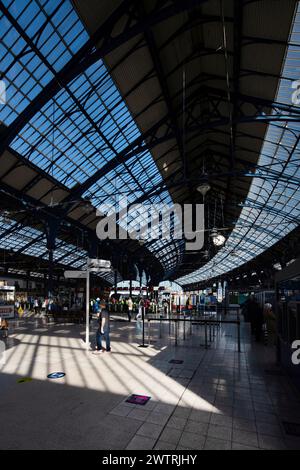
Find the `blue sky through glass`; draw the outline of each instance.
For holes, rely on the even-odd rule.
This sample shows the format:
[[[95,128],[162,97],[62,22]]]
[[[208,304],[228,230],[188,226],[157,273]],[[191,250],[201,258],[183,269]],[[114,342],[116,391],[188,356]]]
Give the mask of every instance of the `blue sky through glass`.
[[[48,260],[48,252],[46,244],[46,238],[44,233],[31,227],[23,225],[11,219],[0,216],[0,249],[11,250],[15,253],[20,252],[29,256],[34,256],[44,260]],[[79,248],[74,245],[57,239],[57,246],[54,252],[54,261],[62,265],[75,269],[84,269],[86,264],[87,256],[87,252]],[[99,276],[113,283],[113,273],[103,273]],[[8,257],[2,261],[7,261],[9,266],[16,272],[20,272],[20,268],[14,265]],[[32,267],[32,263],[28,262],[28,267]],[[26,261],[22,265],[23,269],[26,263]],[[26,268],[24,272],[26,275]]]
[[[299,163],[300,141],[300,122],[283,122],[269,125],[258,163],[259,167],[265,167],[259,170],[265,177],[255,177],[252,182],[248,196],[244,204],[239,218],[235,227],[223,247],[207,264],[187,276],[179,277],[176,281],[183,285],[195,282],[200,282],[225,273],[240,266],[249,261],[273,245],[299,225],[300,219],[300,191],[300,167]],[[285,79],[280,80],[276,101],[291,106],[292,114],[292,94],[294,90],[292,86],[293,81],[300,79],[300,5],[298,5],[282,72]],[[272,175],[275,169],[278,178],[264,178]]]
[[[120,189],[128,196],[129,202],[133,202],[160,183],[162,179],[150,152],[139,153],[124,165],[118,154],[139,136],[140,132],[128,110],[104,63],[100,59],[70,83],[67,88],[63,89],[38,112],[21,131],[11,144],[13,149],[70,189],[76,185],[84,182],[100,168],[113,158],[120,158],[120,163],[115,170],[103,177],[83,195],[89,197],[94,205],[114,203],[116,192]],[[18,1],[3,1],[8,10],[42,54],[44,60],[29,46],[16,29],[4,15],[0,13],[1,55],[0,67],[7,87],[7,105],[0,108],[0,121],[9,126],[40,91],[71,58],[88,39],[88,35],[70,1],[27,1],[22,1],[22,9]],[[179,241],[174,241],[167,256],[162,250],[166,242],[158,239],[157,243],[148,245],[158,258],[162,257],[162,262],[166,271],[171,271],[177,264],[182,254],[183,244]],[[172,204],[171,198],[166,188],[151,201]]]

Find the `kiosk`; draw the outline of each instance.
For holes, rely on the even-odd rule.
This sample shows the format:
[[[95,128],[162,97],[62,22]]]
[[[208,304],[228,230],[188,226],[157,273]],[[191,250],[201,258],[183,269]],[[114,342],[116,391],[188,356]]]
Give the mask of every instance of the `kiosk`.
[[[7,319],[14,318],[15,316],[15,287],[13,286],[7,286],[3,285],[1,286],[0,287],[0,319]]]

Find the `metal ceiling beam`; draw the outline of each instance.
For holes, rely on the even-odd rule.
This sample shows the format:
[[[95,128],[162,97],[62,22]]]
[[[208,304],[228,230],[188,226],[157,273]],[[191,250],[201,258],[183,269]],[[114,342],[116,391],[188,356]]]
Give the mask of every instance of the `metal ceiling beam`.
[[[33,239],[25,245],[20,249],[15,252],[15,254],[23,254],[24,250],[26,250],[36,243],[40,241],[44,238],[46,238],[46,237],[45,233],[43,233],[40,235],[35,239]]]
[[[291,247],[294,245],[294,241],[298,242],[300,231],[298,226],[297,228],[284,237],[284,238],[271,247],[248,262],[221,275],[210,279],[209,281],[213,282],[217,280],[227,280],[232,277],[239,276],[264,269],[270,266],[271,263],[281,262],[281,254],[290,251],[290,256],[297,257],[300,252]],[[184,285],[184,289],[187,290],[194,288],[198,289],[200,286],[204,286],[207,281],[200,281],[198,282],[194,282],[190,284]],[[299,246],[296,242],[296,247]],[[260,276],[263,273],[259,273]]]
[[[36,204],[38,204],[38,208],[36,211],[36,215],[38,219],[47,219],[47,217],[56,218],[60,221],[63,216],[70,226],[80,230],[80,232],[85,232],[87,236],[94,237],[95,235],[94,231],[87,227],[67,217],[59,210],[49,208],[46,204],[43,204],[29,196],[25,195],[21,192],[2,183],[2,186],[6,193],[19,200],[23,199],[33,210]],[[145,248],[142,249],[144,256],[148,263],[150,259],[157,272],[162,276],[164,271],[159,259],[155,259],[155,256]],[[22,255],[23,251],[31,246],[45,238],[45,234],[43,232],[42,234],[28,243],[15,253]],[[131,246],[128,240],[125,249],[129,257],[133,255],[133,253],[130,249]],[[61,240],[60,244],[63,244],[64,240]],[[103,242],[99,239],[99,245]],[[113,245],[115,251],[117,245]],[[34,257],[35,259],[39,259],[39,257]]]
[[[66,92],[70,95],[76,106],[85,117],[89,123],[92,129],[98,134],[100,138],[116,157],[118,158],[118,153],[112,144],[101,131],[100,128],[94,121],[86,110],[84,106],[78,98],[76,97],[67,84],[66,83],[65,88]],[[25,41],[32,51],[34,51],[37,57],[39,57],[42,62],[51,72],[53,76],[56,76],[56,72],[54,68],[42,54],[36,45],[32,40],[17,22],[6,8],[6,15],[14,26],[20,35],[23,40]],[[132,178],[142,191],[144,189],[140,186],[138,181],[136,180],[134,175],[127,168]],[[56,128],[56,123],[52,123],[53,128]],[[48,170],[50,172],[51,163]],[[1,2],[0,4],[0,10],[1,8]],[[42,135],[40,139],[43,139]]]
[[[181,157],[182,161],[183,168],[185,169],[186,161],[185,163],[184,146],[183,137],[178,127],[176,120],[176,115],[172,100],[169,91],[166,78],[164,74],[163,68],[160,60],[159,53],[160,52],[156,45],[153,33],[150,29],[144,31],[144,34],[154,67],[155,72],[161,89],[163,97],[167,107],[172,130],[173,130],[177,143]],[[136,5],[138,13],[140,16],[140,20],[146,19],[146,13],[143,4],[139,0],[135,0]]]
[[[233,51],[233,68],[232,72],[233,80],[232,87],[233,85],[233,96],[232,105],[230,147],[231,165],[232,169],[235,165],[236,159],[236,148],[237,126],[238,102],[240,91],[240,77],[241,55],[241,46],[243,27],[243,0],[234,0],[234,16]],[[230,197],[230,192],[231,180],[229,176],[227,183],[226,193],[224,205],[224,217],[226,217],[227,209]]]
[[[288,41],[284,41],[272,38],[265,38],[261,37],[244,35],[242,38],[243,42],[242,46],[244,47],[245,46],[255,44],[261,44],[272,45],[281,46],[286,48],[289,44],[295,47],[299,47],[299,45]]]
[[[268,206],[266,203],[262,203],[257,201],[250,198],[247,198],[244,203],[244,207],[248,208],[261,209],[276,216],[281,217],[287,220],[292,224],[300,225],[300,219],[299,219],[280,209],[277,209],[273,207]]]
[[[254,201],[260,210],[258,215],[256,215],[254,221],[252,221],[252,226],[255,224],[258,219],[259,216],[263,210],[266,210],[272,213],[277,216],[280,215],[278,210],[277,212],[273,207],[269,207],[268,204],[273,193],[275,189],[275,187],[274,186],[269,195],[264,203],[257,203],[257,201]],[[287,159],[284,163],[281,174],[283,174],[289,163],[292,157],[298,146],[300,140],[300,136],[299,135]],[[234,249],[237,250],[240,245],[251,229],[251,225],[247,231],[244,235],[238,242]],[[294,225],[299,226],[299,220],[293,217],[290,217],[289,214],[284,215],[286,216],[287,220],[291,218],[290,222],[296,224]],[[223,263],[224,261],[229,255],[229,253],[222,259]],[[281,210],[281,214],[283,214],[282,212]]]
[[[63,201],[75,199],[80,196],[103,176],[142,151],[153,148],[154,146],[166,141],[175,138],[171,128],[167,125],[169,117],[168,113],[162,120],[132,142],[127,148],[122,151],[114,158],[107,163],[97,172],[90,178],[89,178],[81,185],[74,187],[69,197]],[[199,131],[224,125],[228,122],[228,118],[224,118],[208,123],[200,123],[196,126],[187,127],[187,133],[199,133]],[[62,185],[49,175],[48,175],[26,159],[19,156],[15,151],[11,152],[20,159],[23,165],[27,165],[39,173],[45,178],[53,180],[53,184],[69,191],[66,187]],[[272,120],[278,117],[273,116],[259,116],[259,122],[265,121],[265,119]],[[257,121],[256,108],[254,108],[253,115],[246,118],[249,121]],[[165,125],[165,135],[158,138],[156,134],[161,134],[161,128]],[[263,99],[263,103],[269,107],[274,104]],[[249,98],[250,102],[253,102],[253,97],[243,97],[247,103]],[[194,96],[199,96],[200,90],[196,90]],[[207,87],[201,87],[203,94],[207,89]],[[289,119],[289,116],[284,116],[279,119]],[[292,118],[297,119],[300,115],[298,111],[298,115]],[[283,105],[284,111],[289,107]],[[281,109],[281,105],[275,105]],[[223,99],[225,95],[221,93]],[[216,93],[215,88],[212,92]]]
[[[14,224],[14,225],[8,229],[4,230],[5,231],[0,234],[0,239],[1,239],[13,233],[17,230],[23,226],[22,222],[25,222],[27,218],[27,215],[20,220],[22,221],[18,220],[19,221],[13,220]],[[1,213],[0,212],[0,216],[3,217]],[[11,220],[10,218],[9,220]]]
[[[140,22],[136,22],[134,14],[131,10],[133,4],[133,0],[124,0],[121,4],[101,26],[97,30],[64,67],[58,72],[53,71],[54,77],[32,101],[28,107],[22,112],[8,128],[2,130],[1,135],[0,156],[4,150],[21,130],[40,109],[63,88],[80,74],[96,62],[121,45],[159,23],[173,16],[198,6],[208,0],[197,0],[173,1],[172,5],[161,7],[159,2],[155,2],[151,11],[149,11],[146,18]],[[0,10],[14,27],[20,35],[24,37],[24,32],[9,10],[0,1]],[[123,23],[122,31],[118,34],[114,34],[115,27],[120,28],[121,20],[127,18]],[[34,51],[44,60],[46,59],[40,54],[38,49],[34,46]]]
[[[171,139],[175,138],[172,127],[169,122],[169,114],[168,114],[152,127],[136,139],[125,149],[120,152],[116,158],[114,158],[103,167],[96,172],[82,184],[72,190],[73,196],[80,196],[95,183],[108,172],[113,170],[120,164],[127,162],[134,152],[138,152],[146,150],[151,150],[154,146]],[[253,106],[253,114],[248,116],[242,116],[238,117],[236,122],[258,122],[262,123],[278,121],[296,121],[300,119],[300,111],[295,109],[293,115],[288,114],[284,115],[280,114],[274,115],[258,115],[261,105],[274,108],[279,111],[289,112],[291,108],[285,105],[271,102],[267,100],[261,100],[251,96],[240,95],[240,105],[251,103]],[[199,121],[195,118],[191,119],[193,125],[187,126],[186,130],[187,134],[192,133],[196,133],[216,127],[228,125],[230,119],[219,114],[219,117],[212,121],[204,122]],[[213,114],[217,113],[217,106],[220,106],[226,96],[221,90],[212,89],[207,87],[201,87],[202,93],[208,100],[212,99]],[[189,102],[195,96],[199,97],[199,89],[190,97]],[[188,107],[187,114],[189,119],[193,110]],[[161,128],[165,126],[165,135],[161,136]],[[212,91],[214,95],[212,97],[207,93]],[[158,133],[160,137],[156,137]]]
[[[88,227],[81,224],[74,220],[70,218],[65,216],[60,210],[57,210],[46,205],[25,194],[18,190],[7,185],[2,182],[1,185],[4,192],[8,194],[15,198],[19,201],[23,199],[29,206],[33,209],[38,205],[36,212],[37,217],[44,219],[48,217],[54,218],[60,220],[63,218],[70,224],[70,226],[77,229],[81,232],[85,232],[90,237],[94,236],[94,231]],[[46,234],[41,234],[41,236],[29,243],[27,247],[29,247],[40,239],[44,238]],[[157,265],[161,265],[158,259],[156,259]],[[22,247],[21,252],[26,248]],[[150,258],[152,253],[149,253]],[[99,245],[101,242],[99,239]],[[129,254],[131,253],[129,250]]]

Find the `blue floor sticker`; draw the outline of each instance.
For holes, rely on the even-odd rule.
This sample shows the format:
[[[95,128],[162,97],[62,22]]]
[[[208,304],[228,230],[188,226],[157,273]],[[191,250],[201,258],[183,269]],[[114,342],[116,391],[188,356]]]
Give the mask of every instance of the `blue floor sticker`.
[[[52,379],[58,379],[64,377],[66,374],[62,372],[54,372],[50,374],[47,377],[47,378]]]

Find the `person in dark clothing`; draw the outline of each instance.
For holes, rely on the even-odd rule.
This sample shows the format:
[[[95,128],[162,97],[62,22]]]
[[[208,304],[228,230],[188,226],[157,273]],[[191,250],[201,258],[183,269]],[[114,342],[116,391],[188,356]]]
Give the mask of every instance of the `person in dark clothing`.
[[[250,298],[248,298],[242,305],[242,314],[244,317],[244,321],[247,323],[251,322],[250,321],[248,307],[249,301],[250,303]]]
[[[257,301],[254,296],[252,297],[251,297],[248,303],[248,307],[247,309],[250,320],[251,326],[251,333],[255,336],[256,342],[259,342],[261,338],[262,334],[263,318],[263,310],[259,303]]]
[[[100,309],[97,314],[97,318],[98,326],[96,334],[96,351],[94,351],[94,354],[100,354],[104,352],[104,351],[109,352],[111,351],[110,342],[110,331],[109,306],[107,301],[104,298],[100,303]],[[102,339],[105,339],[106,345],[105,351],[102,347]]]

